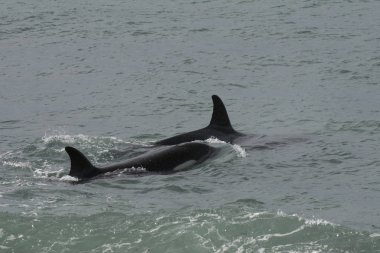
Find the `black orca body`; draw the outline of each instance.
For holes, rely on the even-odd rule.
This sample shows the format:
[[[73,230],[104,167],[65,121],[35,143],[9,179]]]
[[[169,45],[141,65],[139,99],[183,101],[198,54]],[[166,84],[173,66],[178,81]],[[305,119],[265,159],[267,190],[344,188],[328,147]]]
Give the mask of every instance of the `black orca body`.
[[[213,105],[213,110],[212,117],[210,123],[207,127],[197,130],[177,135],[173,137],[158,141],[154,144],[161,145],[175,145],[181,143],[189,142],[197,140],[206,140],[212,137],[214,137],[218,139],[229,143],[233,143],[235,139],[245,135],[234,130],[231,124],[225,107],[221,99],[216,95],[212,95]]]
[[[104,173],[131,168],[143,168],[147,171],[156,172],[174,172],[202,162],[216,153],[218,149],[203,143],[198,143],[194,142],[192,143],[186,143],[168,147],[164,147],[148,152],[144,154],[128,160],[106,166],[98,167],[94,166],[80,151],[72,147],[66,147],[65,149],[69,156],[71,161],[71,168],[69,174],[70,176],[78,178],[80,180],[88,179]]]

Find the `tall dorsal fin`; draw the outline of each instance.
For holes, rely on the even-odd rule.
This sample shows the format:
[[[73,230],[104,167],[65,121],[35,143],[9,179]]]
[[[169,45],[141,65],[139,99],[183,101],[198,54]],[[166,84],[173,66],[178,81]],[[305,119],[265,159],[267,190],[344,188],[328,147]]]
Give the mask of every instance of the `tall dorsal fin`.
[[[210,122],[209,127],[220,127],[233,129],[231,124],[225,107],[221,99],[216,95],[212,95],[213,105],[213,110],[212,117]]]
[[[98,174],[98,169],[94,166],[91,163],[80,151],[72,147],[68,146],[65,149],[69,156],[71,161],[71,167],[69,175],[75,177],[79,179],[83,179],[92,177]]]

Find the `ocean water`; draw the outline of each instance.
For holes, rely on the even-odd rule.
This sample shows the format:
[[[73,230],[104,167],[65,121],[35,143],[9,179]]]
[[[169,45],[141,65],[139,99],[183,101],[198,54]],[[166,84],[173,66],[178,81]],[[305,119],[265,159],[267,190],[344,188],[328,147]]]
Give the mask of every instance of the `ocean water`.
[[[31,0],[27,1],[0,0],[0,252],[234,252],[380,253],[380,1],[316,0],[300,1],[250,0],[228,1],[224,0],[86,1]],[[206,126],[211,118],[213,93],[219,95],[224,101],[235,129],[251,136],[236,146],[211,139],[206,142],[222,149],[223,154],[188,170],[168,175],[146,175],[139,173],[115,173],[84,183],[76,183],[67,177],[71,163],[63,148],[68,145],[78,148],[96,164],[104,164],[129,158],[153,148],[151,142]]]

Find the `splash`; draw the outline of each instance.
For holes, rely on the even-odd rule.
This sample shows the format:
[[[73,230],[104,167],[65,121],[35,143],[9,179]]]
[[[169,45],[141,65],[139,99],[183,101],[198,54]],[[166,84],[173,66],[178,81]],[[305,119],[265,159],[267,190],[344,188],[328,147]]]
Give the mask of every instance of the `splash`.
[[[335,226],[337,225],[333,223],[323,219],[312,217],[314,218],[305,218],[297,214],[292,214],[290,215],[278,209],[277,214],[280,217],[294,217],[298,219],[298,221],[300,221],[309,226],[328,225]]]
[[[45,133],[44,137],[42,137],[43,142],[46,144],[57,142],[61,142],[71,144],[79,142],[83,142],[94,143],[100,141],[108,141],[116,144],[119,143],[131,143],[112,136],[108,137],[98,137],[90,136],[82,134],[73,135],[65,134],[56,134],[50,135],[46,133]]]
[[[42,138],[43,143],[47,145],[56,143],[56,142],[68,144],[83,143],[93,145],[107,145],[124,144],[128,144],[144,146],[151,146],[153,145],[151,141],[145,141],[133,140],[129,141],[123,140],[113,136],[92,136],[81,134],[72,135],[63,133],[58,133],[50,134],[46,133]]]
[[[54,171],[47,169],[51,167],[52,166],[47,167],[43,166],[43,168],[35,169],[33,172],[33,177],[38,178],[48,178],[52,177],[59,178],[59,177],[63,172],[64,174],[64,169],[62,169],[55,171]]]
[[[237,154],[237,156],[243,158],[247,157],[247,153],[245,149],[239,145],[237,144],[231,144],[224,141],[222,141],[214,137],[212,137],[205,140],[205,142],[212,144],[225,144],[229,145],[234,149]]]
[[[134,174],[138,174],[147,172],[147,170],[143,167],[133,167],[129,168],[126,168],[120,171],[117,171],[118,176],[122,175],[123,173]]]
[[[247,157],[247,153],[244,148],[243,148],[240,146],[236,144],[232,145],[233,149],[237,152],[238,156],[243,158]]]
[[[337,225],[333,223],[322,219],[316,219],[312,218],[314,219],[304,219],[305,224],[308,225],[318,225],[316,226],[323,225],[328,225],[335,226]],[[301,220],[303,219],[301,218],[300,218]]]
[[[46,136],[42,137],[42,141],[46,144],[59,141],[60,142],[68,143],[72,144],[78,141],[79,140],[88,142],[90,140],[89,136],[81,135],[83,134],[75,135],[68,135],[64,134],[54,135],[49,135],[45,133],[45,135]]]
[[[3,165],[6,165],[17,168],[31,168],[31,163],[29,162],[17,162],[5,161],[4,160]]]
[[[227,142],[220,140],[215,137],[211,137],[207,139],[206,138],[205,142],[213,144],[228,144]]]
[[[80,180],[77,178],[73,177],[69,175],[66,175],[62,177],[58,180],[65,182],[77,182]]]

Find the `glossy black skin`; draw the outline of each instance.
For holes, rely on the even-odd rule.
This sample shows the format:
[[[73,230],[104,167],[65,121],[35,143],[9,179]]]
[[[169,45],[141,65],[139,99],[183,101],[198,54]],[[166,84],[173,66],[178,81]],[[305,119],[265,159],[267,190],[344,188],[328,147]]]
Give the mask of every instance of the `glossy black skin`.
[[[197,140],[206,140],[212,137],[214,137],[222,141],[230,143],[234,143],[234,141],[240,137],[245,135],[234,130],[230,122],[228,114],[224,105],[221,99],[216,95],[212,95],[213,105],[213,112],[212,117],[210,123],[207,127],[197,130],[181,134],[159,141],[154,144],[159,145],[173,145],[181,143],[189,142]]]
[[[200,163],[217,153],[218,149],[203,143],[197,143],[194,142],[190,143],[185,143],[178,145],[160,148],[122,162],[100,167],[93,166],[89,160],[79,151],[72,147],[66,147],[65,149],[70,157],[71,163],[71,167],[69,175],[77,178],[81,180],[91,178],[104,173],[130,168],[139,168],[141,167],[151,172],[173,172],[179,166],[187,162]]]

